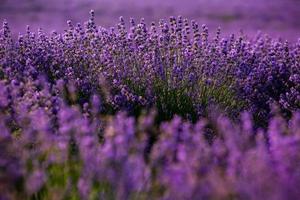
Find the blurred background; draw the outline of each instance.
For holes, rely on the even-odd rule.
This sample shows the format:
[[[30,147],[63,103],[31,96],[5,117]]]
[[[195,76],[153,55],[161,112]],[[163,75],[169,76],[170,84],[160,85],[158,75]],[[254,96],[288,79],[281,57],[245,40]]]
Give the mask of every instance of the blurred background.
[[[161,18],[167,19],[171,15],[176,16],[181,15],[188,18],[197,20],[199,24],[207,24],[211,33],[214,33],[219,25],[222,29],[223,35],[228,35],[231,33],[239,33],[241,29],[247,35],[251,37],[256,34],[258,30],[268,34],[273,38],[280,37],[293,42],[300,38],[300,0],[0,0],[0,21],[6,19],[9,23],[13,33],[16,35],[20,32],[25,32],[26,25],[30,25],[34,31],[41,27],[46,31],[50,31],[54,30],[61,31],[66,28],[66,21],[70,19],[74,22],[83,22],[88,19],[89,14],[89,10],[94,9],[96,14],[96,20],[98,24],[104,27],[110,27],[115,25],[118,21],[119,16],[124,16],[127,21],[131,16],[137,19],[144,17],[146,22],[157,21]]]

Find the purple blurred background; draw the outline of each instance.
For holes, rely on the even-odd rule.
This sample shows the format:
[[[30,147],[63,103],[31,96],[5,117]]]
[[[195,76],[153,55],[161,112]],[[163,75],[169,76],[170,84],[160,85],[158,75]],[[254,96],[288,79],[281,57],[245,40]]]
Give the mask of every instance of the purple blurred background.
[[[207,23],[210,32],[215,32],[216,27],[220,26],[224,34],[237,33],[242,29],[245,34],[250,36],[256,34],[259,29],[264,33],[268,33],[271,37],[276,38],[280,36],[291,41],[296,41],[300,36],[300,0],[0,0],[0,21],[7,19],[14,34],[25,31],[26,25],[31,25],[32,29],[36,31],[39,26],[46,31],[50,31],[54,30],[61,31],[66,28],[66,22],[69,18],[74,22],[82,22],[88,19],[89,10],[94,9],[96,13],[97,24],[106,27],[114,26],[118,21],[118,16],[124,16],[127,21],[129,17],[133,17],[137,19],[144,17],[146,22],[155,21],[161,18],[167,18],[172,15],[176,16],[181,15],[190,19],[196,19],[200,24]]]

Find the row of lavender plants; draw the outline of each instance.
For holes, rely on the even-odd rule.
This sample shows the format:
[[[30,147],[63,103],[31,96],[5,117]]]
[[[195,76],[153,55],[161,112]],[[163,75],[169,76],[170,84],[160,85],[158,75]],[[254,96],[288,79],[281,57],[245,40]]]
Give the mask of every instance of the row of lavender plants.
[[[220,38],[220,30],[212,37],[208,37],[208,29],[204,24],[201,29],[196,22],[179,17],[172,17],[167,21],[161,20],[157,26],[153,22],[148,28],[142,18],[138,24],[132,18],[128,29],[122,17],[115,28],[107,29],[95,26],[93,10],[89,20],[82,26],[68,21],[68,29],[62,34],[54,32],[48,35],[41,30],[36,34],[27,27],[27,32],[16,39],[12,38],[8,24],[4,21],[0,37],[0,199],[194,199],[295,199],[300,195],[297,187],[300,183],[300,157],[298,153],[300,146],[300,114],[296,112],[300,107],[300,41],[296,44],[291,44],[260,35],[253,39],[248,39],[243,35],[237,37],[233,35],[226,39]]]

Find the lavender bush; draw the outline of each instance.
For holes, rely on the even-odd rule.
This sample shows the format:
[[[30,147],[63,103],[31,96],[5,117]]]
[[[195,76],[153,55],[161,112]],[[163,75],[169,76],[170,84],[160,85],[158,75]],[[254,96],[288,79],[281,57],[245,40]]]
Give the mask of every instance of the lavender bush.
[[[293,44],[258,35],[256,39],[250,40],[245,36],[232,36],[228,39],[221,39],[219,28],[213,39],[209,39],[207,26],[203,25],[201,29],[195,21],[189,21],[180,16],[176,18],[170,17],[168,22],[161,20],[157,27],[154,22],[148,27],[142,18],[138,24],[132,19],[128,29],[122,17],[116,28],[106,29],[95,26],[93,10],[91,16],[84,25],[68,23],[68,29],[62,34],[54,32],[48,35],[40,29],[36,35],[28,26],[26,35],[20,35],[16,42],[12,37],[8,25],[5,21],[0,36],[0,199],[295,199],[300,195],[297,187],[300,183],[299,172],[299,155],[300,115],[298,111],[300,104],[300,42]],[[271,113],[272,104],[277,106],[277,111]]]

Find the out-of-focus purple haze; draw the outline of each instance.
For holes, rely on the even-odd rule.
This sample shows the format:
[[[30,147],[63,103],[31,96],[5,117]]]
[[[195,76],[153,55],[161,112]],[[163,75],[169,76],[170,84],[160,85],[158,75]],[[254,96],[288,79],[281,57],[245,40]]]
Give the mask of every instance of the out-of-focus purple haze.
[[[273,38],[280,37],[292,41],[296,41],[300,36],[300,0],[0,0],[0,21],[8,20],[13,33],[16,34],[24,32],[26,25],[30,25],[34,31],[40,27],[47,31],[55,30],[60,31],[66,27],[66,21],[70,19],[75,22],[82,22],[87,19],[89,10],[94,9],[96,14],[96,20],[99,25],[106,27],[114,26],[117,22],[119,16],[124,16],[127,20],[131,17],[138,18],[144,17],[147,22],[156,21],[161,18],[167,18],[172,15],[176,16],[181,15],[190,19],[194,19],[200,23],[206,23],[212,33],[219,25],[222,29],[224,34],[237,33],[242,29],[246,35],[250,36],[256,34],[258,30],[268,34]]]

